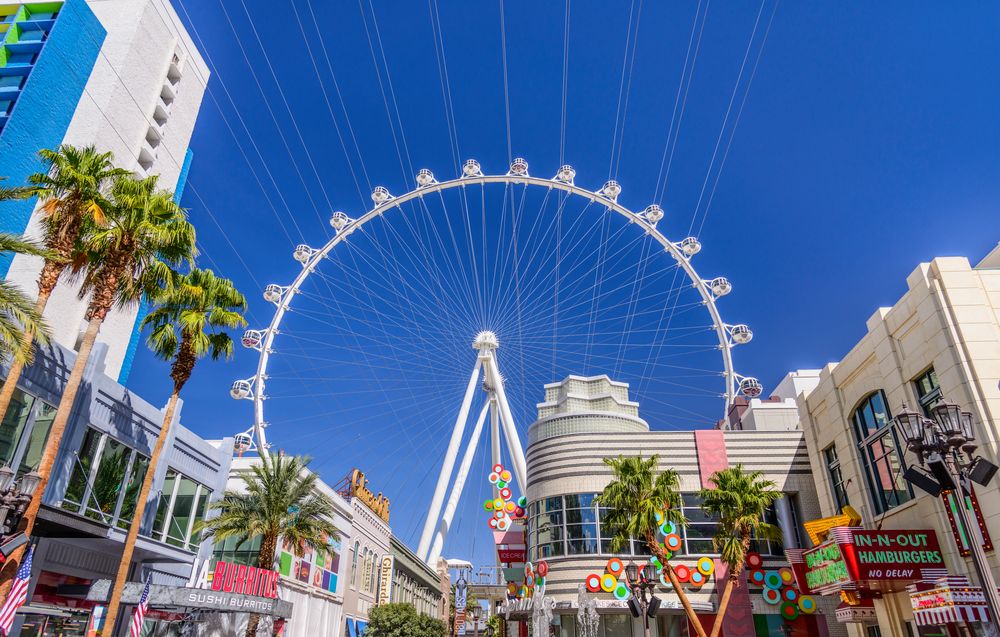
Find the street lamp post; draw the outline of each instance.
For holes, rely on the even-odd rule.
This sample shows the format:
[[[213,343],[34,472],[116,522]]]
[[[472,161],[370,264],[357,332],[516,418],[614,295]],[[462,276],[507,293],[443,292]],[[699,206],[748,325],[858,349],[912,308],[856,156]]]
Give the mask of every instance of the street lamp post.
[[[478,603],[470,609],[471,618],[473,622],[474,632],[474,637],[479,637],[478,629],[481,612],[481,608]]]
[[[626,573],[630,590],[634,601],[643,620],[644,633],[645,637],[650,637],[649,612],[651,608],[654,613],[659,606],[659,600],[651,593],[655,587],[656,574],[654,566],[648,562],[641,568],[632,561],[626,567]]]
[[[23,514],[31,500],[40,483],[40,475],[34,471],[29,472],[15,482],[16,473],[8,464],[0,468],[0,535],[9,535],[16,530]]]
[[[907,409],[906,404],[893,419],[894,425],[904,438],[908,447],[931,472],[944,491],[955,491],[958,503],[955,509],[961,523],[968,533],[972,561],[981,585],[993,624],[1000,622],[1000,594],[988,563],[979,534],[975,529],[979,528],[970,517],[966,506],[964,491],[971,480],[987,484],[997,468],[984,459],[973,455],[976,449],[974,421],[971,413],[962,411],[958,405],[942,400],[929,410],[933,419],[928,419],[918,412]]]

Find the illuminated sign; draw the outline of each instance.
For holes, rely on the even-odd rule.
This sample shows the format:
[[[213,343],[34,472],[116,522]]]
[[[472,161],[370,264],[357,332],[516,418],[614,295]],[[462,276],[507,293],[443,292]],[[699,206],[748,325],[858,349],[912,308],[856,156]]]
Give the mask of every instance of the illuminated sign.
[[[926,568],[944,568],[944,561],[934,531],[875,531],[855,530],[852,533],[853,541],[851,548],[844,551],[852,551],[857,571],[855,579],[883,581],[894,580],[912,580],[921,579],[921,569]]]
[[[391,596],[393,583],[392,579],[392,575],[394,563],[394,556],[390,555],[386,555],[382,557],[380,568],[380,583],[377,604],[387,604],[391,602]]]
[[[353,497],[357,497],[384,521],[389,523],[389,513],[390,501],[380,492],[376,495],[367,488],[368,481],[362,471],[355,469],[352,474],[350,492]]]
[[[805,574],[807,588],[811,591],[821,592],[825,589],[852,582],[841,547],[834,541],[828,541],[815,548],[805,552],[804,557],[806,567]]]
[[[240,564],[240,565],[220,561],[216,563],[211,583],[212,591],[265,597],[273,599],[277,598],[277,585],[279,574],[274,571]]]

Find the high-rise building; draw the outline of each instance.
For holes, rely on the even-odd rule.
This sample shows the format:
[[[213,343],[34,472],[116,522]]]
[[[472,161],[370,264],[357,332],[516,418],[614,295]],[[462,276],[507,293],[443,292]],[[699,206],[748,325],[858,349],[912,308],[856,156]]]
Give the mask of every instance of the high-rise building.
[[[161,187],[174,190],[179,201],[192,156],[188,147],[210,73],[169,0],[66,0],[62,2],[27,3],[0,1],[0,178],[7,177],[6,185],[21,184],[41,167],[36,152],[42,148],[57,148],[60,144],[95,145],[102,151],[113,151],[116,163],[140,176],[158,175]],[[108,345],[106,374],[125,381],[138,343],[138,323],[144,308],[134,307],[109,313],[97,340]],[[46,309],[56,342],[74,349],[83,328],[86,305],[72,285],[63,282],[55,291]],[[33,294],[42,261],[35,257],[0,255],[0,274]],[[5,205],[0,231],[35,235],[39,231],[35,200]]]

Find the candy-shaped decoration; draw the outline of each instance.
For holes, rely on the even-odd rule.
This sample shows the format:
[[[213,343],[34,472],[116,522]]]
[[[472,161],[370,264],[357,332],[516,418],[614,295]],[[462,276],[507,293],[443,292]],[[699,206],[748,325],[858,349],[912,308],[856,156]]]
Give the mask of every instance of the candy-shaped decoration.
[[[714,561],[710,558],[706,557],[701,557],[697,562],[697,569],[702,575],[707,576],[711,575],[715,569],[715,565]]]
[[[785,568],[780,568],[778,572],[781,577],[783,584],[787,585],[791,584],[794,580],[794,576],[793,572],[790,568],[784,567]]]
[[[524,570],[525,576],[529,576],[534,574],[534,568],[533,563],[529,561],[525,563]]]
[[[507,517],[505,511],[504,512],[502,505],[501,507],[496,509],[493,514],[496,519],[502,519],[506,517]]]
[[[486,500],[484,504],[484,509],[487,511],[493,511],[494,509],[494,504],[493,500]]]
[[[500,498],[506,501],[511,499],[512,494],[509,487],[505,487],[500,490]]]
[[[507,531],[510,527],[511,523],[510,519],[506,517],[498,520],[497,519],[496,530],[501,531]]]
[[[764,584],[767,588],[776,590],[781,588],[782,584],[782,579],[780,574],[776,571],[767,571],[765,573]]]
[[[516,505],[512,502],[509,501],[505,503],[505,507],[504,508],[505,512],[509,514],[513,514],[516,510],[517,509]]]
[[[769,604],[773,605],[778,604],[781,600],[781,596],[779,590],[768,588],[764,588],[762,595],[765,601]]]
[[[508,470],[502,470],[500,473],[500,479],[505,482],[510,482],[512,477],[511,472]]]
[[[628,588],[623,582],[619,582],[613,592],[615,598],[620,601],[625,601],[630,597],[630,593]]]
[[[689,583],[693,586],[699,587],[705,584],[707,580],[706,576],[698,570],[694,570],[690,572]]]
[[[503,464],[495,464],[491,470],[495,473],[501,473],[504,469],[502,465]]]
[[[529,588],[531,588],[535,586],[535,580],[533,576],[531,575],[526,576],[526,577],[524,581],[525,585]]]
[[[624,569],[624,566],[621,560],[617,558],[611,558],[606,565],[606,570],[612,575],[616,577],[622,573]]]
[[[673,522],[667,521],[663,522],[659,528],[659,532],[664,535],[668,535],[677,534],[676,526]]]
[[[514,513],[514,517],[518,518],[522,518],[526,516],[526,511],[524,508],[520,507],[516,507]]]
[[[672,586],[671,582],[669,580],[665,571],[662,571],[659,576],[659,580],[661,585],[668,588]]]
[[[746,558],[746,565],[752,569],[758,569],[762,567],[763,561],[759,553],[755,552],[748,552]]]
[[[493,472],[489,474],[489,482],[492,484],[496,484],[499,482],[500,478],[498,473]]]
[[[674,556],[674,552],[667,550],[664,551],[665,557],[668,561],[669,560]]]
[[[780,613],[786,621],[793,621],[799,617],[799,609],[798,605],[792,602],[786,602],[781,603]]]
[[[680,565],[675,567],[674,568],[674,572],[679,582],[684,583],[689,582],[691,575],[691,569],[684,565]]]
[[[545,585],[545,577],[536,577],[535,584],[536,588],[543,589],[544,589]]]
[[[496,484],[497,488],[502,489],[508,487],[507,482],[501,479],[496,482]]]
[[[519,588],[518,597],[521,598],[527,598],[529,595],[529,590],[527,587],[523,586]]]
[[[605,592],[612,592],[618,585],[618,580],[614,575],[610,574],[606,574],[601,577],[601,589]]]
[[[517,502],[518,506],[522,508],[526,508],[528,504],[528,502],[526,496],[522,496],[518,498]]]
[[[657,525],[662,525],[664,521],[664,517],[662,513],[658,512],[657,512],[653,515],[655,515],[655,520]]]
[[[809,595],[801,595],[798,599],[798,606],[802,613],[809,614],[815,613],[817,606],[813,597]]]
[[[661,570],[662,570],[663,566],[661,562],[658,557],[654,556],[650,557],[650,561],[654,566],[656,568],[657,572]]]
[[[488,524],[490,528],[496,530],[498,521],[496,518],[491,517],[488,521]]]
[[[498,498],[493,501],[493,506],[494,510],[502,510],[504,507],[504,502],[502,499]]]
[[[540,561],[536,567],[536,571],[540,577],[546,577],[549,571],[549,567],[546,561]]]
[[[664,540],[664,544],[669,551],[674,552],[678,551],[681,548],[682,540],[679,534],[671,534],[666,536]]]
[[[749,580],[752,585],[760,586],[764,586],[765,575],[764,571],[760,570],[751,570],[749,573]]]
[[[601,591],[601,576],[597,574],[589,574],[585,580],[585,584],[587,588],[588,592],[596,593]]]
[[[511,582],[507,584],[507,593],[512,596],[515,596],[517,592],[517,586],[515,583]]]
[[[793,587],[787,587],[782,590],[782,595],[784,600],[790,602],[796,602],[799,596],[799,593],[797,589]]]

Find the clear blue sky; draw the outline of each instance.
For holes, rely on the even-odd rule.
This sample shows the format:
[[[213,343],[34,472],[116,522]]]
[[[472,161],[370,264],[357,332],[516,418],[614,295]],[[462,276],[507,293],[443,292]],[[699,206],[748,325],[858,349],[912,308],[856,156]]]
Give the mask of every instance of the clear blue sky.
[[[507,100],[512,154],[528,158],[534,174],[553,175],[560,162],[560,145],[582,184],[596,188],[612,173],[624,186],[621,202],[638,209],[657,199],[667,212],[660,229],[676,240],[693,228],[706,246],[696,262],[703,275],[726,274],[736,289],[723,305],[726,321],[750,323],[756,339],[737,351],[737,371],[759,377],[769,389],[790,369],[820,366],[841,357],[864,332],[865,319],[878,307],[896,301],[916,263],[944,254],[979,259],[1000,239],[1000,126],[997,115],[1000,8],[991,3],[670,2],[572,2],[568,58],[564,58],[565,3],[505,3],[506,93],[499,3],[437,2],[440,33],[434,31],[426,3],[348,3],[173,0],[214,71],[191,146],[196,153],[184,202],[198,228],[203,264],[233,278],[250,299],[252,326],[264,327],[274,309],[259,296],[264,283],[288,283],[299,269],[289,255],[295,243],[321,244],[333,233],[325,221],[335,208],[355,216],[368,201],[369,181],[400,193],[413,181],[409,166],[431,168],[440,176],[456,175],[434,36],[442,37],[459,158],[477,157],[488,172],[502,172],[508,161]],[[426,469],[440,457],[459,395],[436,414],[441,427],[395,435],[343,413],[335,431],[315,421],[322,400],[273,401],[274,444],[314,456],[330,483],[352,465],[367,468],[376,487],[394,499],[393,527],[413,545],[431,482]],[[203,363],[185,390],[184,424],[207,437],[230,435],[250,426],[250,403],[234,403],[226,394],[232,379],[251,376],[257,359],[243,349],[230,365]],[[170,385],[162,367],[145,351],[138,356],[130,385],[155,403],[165,399]],[[485,521],[463,521],[446,553],[487,559]],[[518,401],[526,415],[549,379],[542,371]],[[675,125],[665,189],[661,167],[672,119]],[[459,391],[472,356],[454,362]],[[474,518],[480,477],[463,511]],[[565,126],[562,109],[564,60],[568,61]],[[462,331],[452,352],[464,352],[470,335]]]

